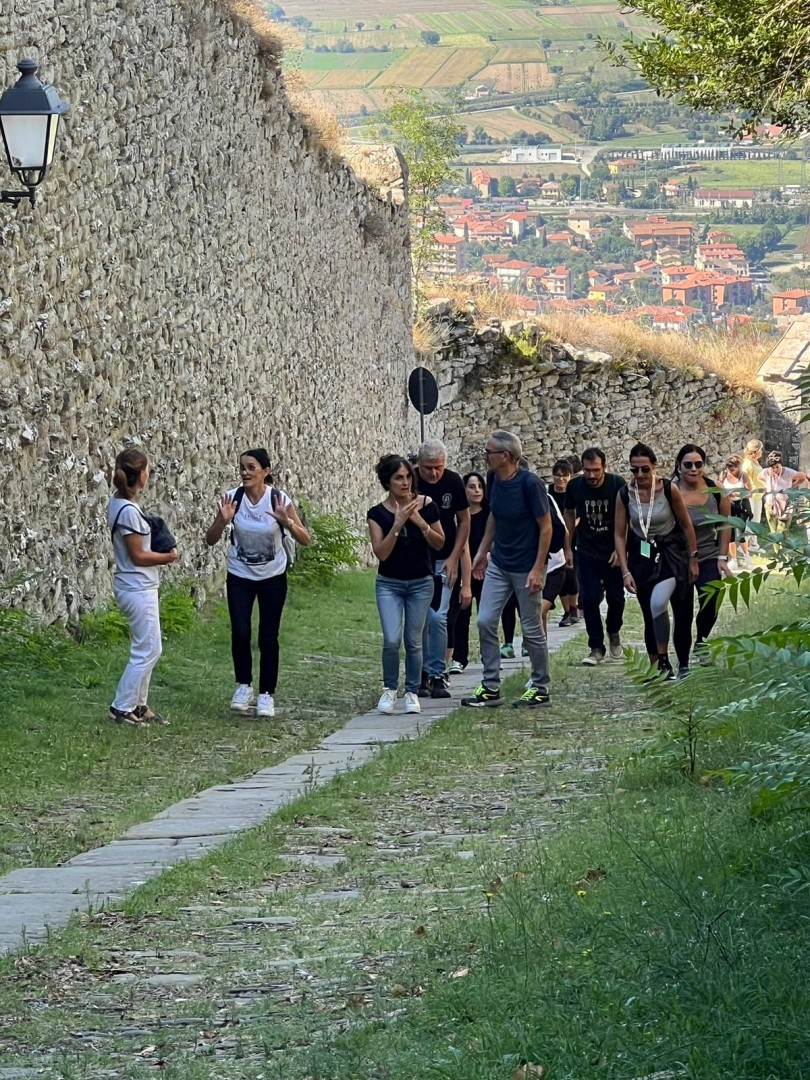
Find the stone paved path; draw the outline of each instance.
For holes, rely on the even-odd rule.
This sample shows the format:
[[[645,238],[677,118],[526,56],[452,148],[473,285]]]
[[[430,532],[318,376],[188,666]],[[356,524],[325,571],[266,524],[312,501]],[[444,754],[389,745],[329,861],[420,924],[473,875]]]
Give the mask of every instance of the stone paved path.
[[[241,831],[262,824],[279,809],[324,784],[338,774],[362,766],[391,743],[417,738],[458,706],[459,700],[480,682],[481,666],[471,664],[463,674],[452,677],[450,700],[422,699],[422,715],[407,715],[399,711],[387,718],[374,710],[354,718],[315,747],[235,783],[214,786],[167,808],[150,820],[129,829],[120,839],[76,856],[60,867],[17,869],[0,878],[0,956],[45,939],[50,931],[65,925],[75,911],[94,911],[108,902],[118,902],[135,888],[181,861],[205,855]],[[554,651],[582,631],[582,624],[568,629],[554,628],[550,636],[549,651]],[[503,661],[503,677],[521,668],[521,660]],[[314,860],[314,865],[326,866],[329,855],[301,855],[301,860]],[[401,698],[396,709],[404,708]]]

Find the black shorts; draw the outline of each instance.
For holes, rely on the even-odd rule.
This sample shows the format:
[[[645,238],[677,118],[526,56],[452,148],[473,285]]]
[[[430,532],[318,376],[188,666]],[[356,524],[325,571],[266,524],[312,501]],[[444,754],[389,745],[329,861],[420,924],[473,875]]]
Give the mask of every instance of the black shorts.
[[[565,580],[566,572],[566,567],[562,566],[546,575],[542,596],[544,600],[550,603],[553,609],[555,600],[561,595],[562,586]]]

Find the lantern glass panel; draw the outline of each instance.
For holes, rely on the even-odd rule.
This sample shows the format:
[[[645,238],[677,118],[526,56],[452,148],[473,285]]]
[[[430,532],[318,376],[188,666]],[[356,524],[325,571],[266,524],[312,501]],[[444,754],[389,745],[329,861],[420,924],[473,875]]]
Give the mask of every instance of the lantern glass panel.
[[[7,115],[0,117],[12,169],[43,169],[51,160],[57,124],[53,122],[50,140],[48,128],[51,115],[32,115]]]

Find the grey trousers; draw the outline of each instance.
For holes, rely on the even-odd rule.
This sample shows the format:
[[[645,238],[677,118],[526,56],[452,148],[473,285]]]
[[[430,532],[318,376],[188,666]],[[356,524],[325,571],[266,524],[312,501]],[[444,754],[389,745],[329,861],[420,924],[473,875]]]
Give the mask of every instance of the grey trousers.
[[[527,572],[513,573],[501,570],[494,562],[490,561],[485,574],[477,619],[483,668],[482,684],[492,690],[498,690],[500,683],[500,668],[499,623],[501,613],[512,592],[517,596],[524,641],[527,647],[531,664],[531,686],[547,693],[549,688],[548,655],[547,644],[541,620],[542,592],[530,593],[526,586]]]

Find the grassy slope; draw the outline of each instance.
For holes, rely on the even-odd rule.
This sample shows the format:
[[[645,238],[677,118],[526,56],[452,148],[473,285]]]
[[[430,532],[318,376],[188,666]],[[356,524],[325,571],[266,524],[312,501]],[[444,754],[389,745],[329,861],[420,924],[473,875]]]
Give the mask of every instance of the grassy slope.
[[[48,865],[117,836],[127,826],[145,819],[176,800],[205,787],[274,763],[317,741],[370,704],[376,691],[378,651],[372,574],[346,574],[330,590],[296,587],[294,576],[282,625],[282,657],[276,721],[264,725],[236,718],[227,709],[233,687],[227,612],[219,604],[188,633],[169,638],[153,679],[152,705],[171,719],[171,726],[135,730],[116,727],[104,718],[129,649],[124,639],[98,634],[81,646],[65,640],[54,654],[55,668],[24,652],[11,658],[17,674],[2,680],[3,713],[0,725],[0,817],[4,825],[0,847],[0,872],[22,865]],[[336,664],[342,668],[339,684],[333,680]],[[26,670],[24,685],[18,672]]]
[[[138,1080],[160,1070],[172,1080],[257,1080],[261,1077],[330,1080],[510,1080],[521,1061],[546,1066],[554,1080],[628,1080],[657,1073],[708,1080],[805,1078],[810,1054],[806,1020],[809,893],[790,891],[790,869],[808,862],[806,821],[795,813],[752,821],[745,793],[711,780],[707,770],[741,759],[778,728],[778,717],[738,711],[718,738],[699,742],[699,782],[689,782],[664,762],[683,755],[676,732],[665,753],[632,760],[627,752],[662,729],[619,665],[584,671],[578,664],[581,642],[553,660],[554,709],[538,719],[507,710],[482,716],[456,713],[418,743],[398,746],[359,772],[328,785],[196,865],[183,866],[143,888],[121,912],[102,913],[76,925],[22,962],[2,965],[0,1009],[8,1017],[0,1061],[20,1067],[48,1063],[69,1080],[111,1073]],[[774,592],[753,615],[727,621],[738,629],[793,617],[807,602]],[[346,863],[324,871],[294,869],[284,855],[302,849],[344,853]],[[721,702],[739,694],[744,671],[700,686],[700,694]],[[156,971],[193,973],[200,982],[157,990],[143,980]],[[688,681],[674,691],[688,698]]]

